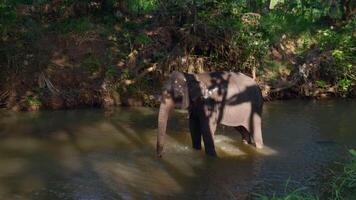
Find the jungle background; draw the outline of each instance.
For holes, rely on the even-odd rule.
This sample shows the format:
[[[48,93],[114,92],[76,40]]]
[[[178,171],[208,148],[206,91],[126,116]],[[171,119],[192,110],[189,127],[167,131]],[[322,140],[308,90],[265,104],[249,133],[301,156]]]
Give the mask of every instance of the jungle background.
[[[44,109],[56,109],[86,107],[106,107],[119,105],[136,106],[157,106],[161,84],[173,70],[189,72],[198,72],[224,70],[228,71],[243,72],[256,79],[262,90],[265,100],[299,98],[355,97],[355,74],[356,1],[344,0],[152,0],[0,0],[0,107],[22,111]]]

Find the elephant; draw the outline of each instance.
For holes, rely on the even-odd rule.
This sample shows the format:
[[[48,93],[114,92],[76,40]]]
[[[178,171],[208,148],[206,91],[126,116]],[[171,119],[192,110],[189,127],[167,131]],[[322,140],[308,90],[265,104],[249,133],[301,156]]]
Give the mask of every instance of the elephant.
[[[262,129],[262,121],[263,99],[261,91],[259,87],[253,79],[243,73],[227,72],[226,71],[197,73],[197,74],[173,71],[168,80],[164,83],[163,88],[158,116],[158,131],[156,149],[157,156],[162,158],[163,150],[164,138],[166,134],[167,124],[170,112],[175,108],[188,109],[189,117],[189,128],[191,136],[193,149],[201,150],[201,137],[203,140],[206,154],[216,156],[214,141],[214,135],[218,124],[220,124],[233,127],[241,133],[243,143],[248,144],[252,144],[252,138],[257,149],[263,148]]]

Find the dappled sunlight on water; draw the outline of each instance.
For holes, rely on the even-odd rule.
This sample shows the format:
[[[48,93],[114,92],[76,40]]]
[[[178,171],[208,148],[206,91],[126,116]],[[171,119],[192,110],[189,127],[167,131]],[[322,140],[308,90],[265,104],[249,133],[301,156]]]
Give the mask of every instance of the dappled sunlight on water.
[[[143,108],[106,110],[87,110],[59,111],[31,113],[14,113],[2,111],[0,117],[0,199],[37,199],[41,200],[72,199],[182,199],[230,199],[251,197],[251,193],[258,191],[266,191],[275,192],[284,191],[286,181],[291,178],[290,186],[306,186],[310,193],[317,188],[320,175],[328,168],[345,157],[347,148],[356,145],[353,120],[356,116],[355,103],[348,101],[342,101],[319,104],[311,102],[296,101],[294,102],[275,102],[266,104],[263,129],[265,144],[265,149],[257,149],[252,145],[246,145],[241,142],[241,136],[233,128],[219,127],[215,140],[216,148],[219,158],[213,158],[205,155],[204,150],[198,151],[192,149],[186,116],[186,112],[176,112],[169,121],[168,132],[166,139],[164,156],[160,159],[156,157],[155,151],[157,128],[157,111]],[[335,123],[327,123],[331,118]]]

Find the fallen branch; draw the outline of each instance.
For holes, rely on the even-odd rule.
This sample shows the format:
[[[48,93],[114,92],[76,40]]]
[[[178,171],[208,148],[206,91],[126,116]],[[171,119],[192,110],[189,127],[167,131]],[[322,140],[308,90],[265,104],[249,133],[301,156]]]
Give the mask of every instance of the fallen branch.
[[[0,96],[0,101],[4,100],[9,96],[9,92],[7,91],[5,91],[1,93]]]
[[[156,63],[154,64],[150,67],[146,69],[141,73],[133,79],[129,80],[123,80],[122,83],[126,85],[126,86],[131,85],[135,83],[143,77],[149,73],[157,69],[158,64]]]
[[[297,84],[293,84],[283,87],[273,89],[268,92],[269,93],[275,93],[283,91],[291,88],[295,86]]]
[[[50,91],[51,93],[55,94],[59,94],[60,92],[61,91],[56,88],[55,87],[49,79],[47,78],[46,77],[43,72],[42,72],[39,78],[42,81],[40,82],[44,82],[47,87]]]

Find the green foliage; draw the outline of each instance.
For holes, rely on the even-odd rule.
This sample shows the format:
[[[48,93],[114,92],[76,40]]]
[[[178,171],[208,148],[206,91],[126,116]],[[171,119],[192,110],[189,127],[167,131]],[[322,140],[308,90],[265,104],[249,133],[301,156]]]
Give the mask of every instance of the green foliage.
[[[137,36],[136,37],[134,41],[135,45],[146,45],[152,42],[151,38],[144,33],[141,33]]]
[[[4,3],[0,3],[0,28],[1,40],[3,41],[7,41],[12,34],[12,30],[10,29],[14,29],[16,26],[16,25],[18,18],[16,13],[14,7],[8,4]]]
[[[302,0],[293,1],[289,0],[245,0],[241,1],[231,0],[124,0],[120,1],[112,0],[99,1],[95,0],[65,0],[61,1],[39,0],[2,0],[0,4],[0,62],[8,64],[8,68],[17,71],[23,62],[18,59],[22,55],[30,54],[36,56],[38,40],[49,35],[62,35],[70,34],[89,37],[93,34],[101,36],[113,53],[105,67],[101,68],[101,62],[93,55],[82,60],[81,67],[91,73],[101,72],[103,76],[121,80],[132,79],[134,73],[129,70],[123,69],[118,70],[113,62],[120,60],[124,69],[127,59],[133,59],[136,66],[158,64],[162,71],[174,69],[168,63],[176,61],[183,56],[198,58],[203,58],[210,70],[218,70],[250,72],[257,68],[257,75],[268,78],[267,82],[273,84],[283,79],[290,80],[282,71],[287,66],[296,67],[296,63],[291,64],[286,58],[295,61],[307,54],[309,49],[320,48],[324,59],[311,81],[321,88],[334,87],[345,96],[351,93],[356,81],[355,76],[355,37],[356,23],[354,18],[347,15],[348,9],[353,7],[349,4],[342,4],[346,1]],[[298,43],[295,47],[296,51],[290,53],[286,50],[277,49],[284,42]],[[280,56],[274,61],[270,59],[271,46],[279,51]],[[133,94],[135,90],[142,91],[137,86],[130,86]],[[133,57],[127,56],[131,52],[136,52]],[[149,74],[143,82],[150,79]]]
[[[106,73],[106,77],[111,78],[116,78],[114,77],[118,76],[118,72],[117,68],[113,65],[109,65],[106,70],[105,75]]]
[[[315,82],[318,87],[323,88],[327,88],[328,85],[327,85],[326,81],[322,80],[318,80]]]
[[[27,104],[30,106],[34,106],[37,107],[42,105],[42,103],[38,97],[36,96],[30,96],[25,100],[27,100]]]
[[[298,54],[302,54],[306,50],[316,43],[320,43],[322,48],[325,46],[335,46],[341,44],[352,44],[350,31],[346,34],[341,36],[339,31],[333,30],[331,31],[319,21],[325,18],[332,20],[340,20],[342,7],[340,1],[334,2],[320,0],[314,1],[310,0],[302,1],[266,1],[262,0],[256,1],[238,1],[226,0],[222,1],[210,0],[185,0],[181,1],[171,0],[164,0],[164,12],[174,16],[173,19],[179,19],[175,24],[180,24],[181,30],[190,35],[191,39],[187,43],[187,51],[200,56],[206,56],[215,62],[225,70],[239,70],[248,71],[253,67],[264,66],[264,59],[271,45],[280,42],[282,38],[297,39],[301,37],[302,45],[298,47]],[[351,73],[345,71],[345,65],[338,63],[340,69],[329,69],[325,71],[335,71],[332,75],[337,80],[342,79],[345,75],[350,76]],[[336,35],[341,37],[335,41]]]
[[[313,34],[309,31],[307,31],[302,33],[301,33],[298,38],[301,43],[301,45],[297,47],[296,52],[297,55],[301,55],[308,49],[312,48],[312,47],[317,41]]]
[[[341,92],[347,92],[351,89],[353,84],[355,84],[356,80],[355,57],[355,47],[356,41],[354,35],[354,31],[356,27],[356,23],[355,20],[351,20],[343,27],[337,31],[334,27],[330,27],[321,29],[317,32],[317,40],[322,50],[326,51],[330,51],[334,62],[329,65],[331,74],[336,80],[335,84],[337,85]]]
[[[348,79],[344,78],[345,79],[341,79],[337,81],[337,85],[341,90],[343,92],[347,92],[348,90],[352,85],[352,81]]]
[[[126,2],[128,11],[134,14],[143,14],[151,12],[157,9],[158,8],[159,0],[129,0],[127,1]]]
[[[84,33],[88,31],[93,30],[95,26],[89,18],[68,18],[53,24],[50,28],[50,30],[52,30],[58,33],[64,34],[69,33]]]
[[[336,36],[336,32],[331,29],[328,28],[324,29],[318,30],[317,34],[317,38],[320,46],[322,49],[329,48],[337,47],[338,43]]]
[[[8,4],[4,3],[0,3],[0,12],[1,16],[0,21],[1,22],[0,25],[2,26],[6,26],[6,25],[14,23],[16,21],[17,15],[14,9],[14,7]]]
[[[330,193],[331,195],[331,199],[335,200],[352,199],[355,197],[356,191],[356,152],[353,148],[352,150],[351,148],[350,153],[352,157],[351,159],[351,163],[345,165],[342,173],[335,176],[331,183],[331,189]]]
[[[271,9],[273,9],[277,6],[275,5],[282,4],[284,3],[284,0],[270,0],[270,3],[269,8]]]
[[[186,0],[182,1],[170,0],[165,0],[163,8],[165,13],[169,13],[180,27],[181,32],[188,37],[184,37],[184,43],[187,45],[185,51],[196,56],[202,56],[207,57],[213,62],[220,66],[219,70],[250,70],[250,68],[260,65],[259,61],[266,55],[266,51],[271,42],[265,35],[260,24],[261,14],[252,12],[262,10],[267,5],[267,1],[256,1],[252,7],[249,6],[251,2],[245,1],[238,1],[226,0],[222,1],[210,0]]]
[[[81,67],[85,70],[86,70],[92,74],[98,72],[100,68],[101,64],[99,59],[94,56],[88,56],[86,59],[85,58],[81,64]]]
[[[350,149],[349,151],[352,156],[356,158],[356,150],[354,149]]]

